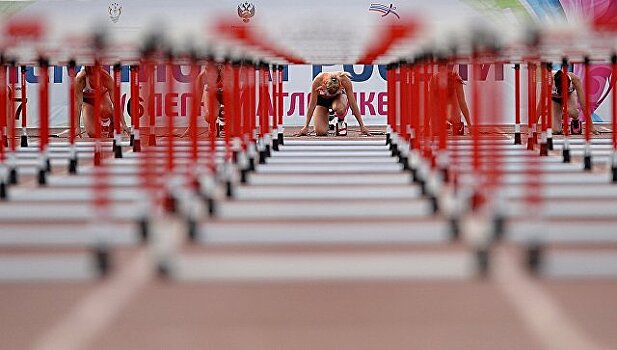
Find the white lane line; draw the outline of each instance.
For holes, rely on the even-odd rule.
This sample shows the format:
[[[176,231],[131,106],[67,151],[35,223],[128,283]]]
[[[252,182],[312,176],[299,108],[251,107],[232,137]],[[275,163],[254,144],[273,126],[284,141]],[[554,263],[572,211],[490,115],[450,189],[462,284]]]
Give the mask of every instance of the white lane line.
[[[109,326],[115,317],[147,283],[151,279],[153,274],[151,261],[146,250],[142,249],[136,253],[134,258],[126,264],[124,268],[112,275],[91,293],[76,303],[70,311],[57,323],[39,338],[35,342],[32,349],[39,350],[73,350],[84,349],[105,329]]]
[[[565,349],[592,350],[609,349],[588,336],[559,306],[533,279],[522,267],[511,250],[503,247],[495,248],[494,265],[494,278],[497,286],[513,306],[515,310],[524,322],[525,326],[532,332],[544,349]]]

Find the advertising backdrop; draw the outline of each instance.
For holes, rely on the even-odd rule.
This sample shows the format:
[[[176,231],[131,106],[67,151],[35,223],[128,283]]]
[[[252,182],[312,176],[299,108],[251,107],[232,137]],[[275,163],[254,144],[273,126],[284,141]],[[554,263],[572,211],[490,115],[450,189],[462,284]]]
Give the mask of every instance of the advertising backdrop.
[[[79,1],[73,0],[32,0],[28,1],[7,2],[0,9],[0,19],[22,15],[44,14],[48,24],[50,38],[61,38],[81,32],[85,33],[94,23],[105,23],[109,31],[118,38],[134,36],[145,31],[148,24],[154,21],[163,31],[166,25],[174,29],[169,35],[204,31],[204,21],[221,16],[229,16],[237,21],[238,25],[247,25],[282,22],[286,19],[301,18],[330,11],[344,13],[346,20],[360,21],[371,28],[382,21],[406,20],[406,16],[419,16],[434,29],[457,25],[462,19],[475,21],[494,20],[496,14],[502,14],[500,21],[516,28],[524,28],[534,23],[541,24],[561,22],[592,21],[616,12],[617,2],[612,0],[560,0],[542,1],[520,0],[505,1],[497,0],[434,0],[430,2],[415,0],[381,3],[371,1],[341,0],[334,2],[327,0],[302,1],[296,0],[241,1],[233,0],[187,0],[175,1],[153,0],[110,1],[106,0]],[[360,110],[368,125],[384,125],[386,112],[385,75],[384,66],[358,65],[294,65],[285,67],[284,97],[285,109],[284,125],[301,125],[304,121],[311,81],[316,74],[322,71],[344,70],[351,74]],[[188,89],[188,67],[175,67],[173,76],[176,81],[177,94],[166,96],[164,67],[159,67],[157,74],[156,114],[159,120],[169,117],[178,118],[178,124],[186,123],[187,107],[190,96]],[[491,116],[491,120],[511,124],[514,120],[514,74],[512,65],[483,66],[479,84],[489,84],[498,91],[499,116]],[[591,105],[596,122],[610,121],[610,67],[605,64],[594,64],[591,69]],[[50,78],[51,92],[51,126],[67,126],[68,77],[66,67],[51,67]],[[37,126],[38,92],[38,70],[34,67],[27,67],[29,126]],[[522,114],[524,122],[526,111],[526,69],[521,69],[522,85]],[[128,67],[123,67],[123,106],[129,97]],[[455,67],[467,82],[469,66],[463,65]],[[583,65],[575,64],[569,68],[583,79]],[[470,83],[465,88],[470,106]],[[328,38],[317,38],[316,42],[327,44]],[[262,26],[266,29],[282,29],[275,26]],[[13,81],[18,81],[19,76],[12,76]],[[351,124],[355,123],[354,118],[348,118]],[[297,29],[290,26],[287,30]]]

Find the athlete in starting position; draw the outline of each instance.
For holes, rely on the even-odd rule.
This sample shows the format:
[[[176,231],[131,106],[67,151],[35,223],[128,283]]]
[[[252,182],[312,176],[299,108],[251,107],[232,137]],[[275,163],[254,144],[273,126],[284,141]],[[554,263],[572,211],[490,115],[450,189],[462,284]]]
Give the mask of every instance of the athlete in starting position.
[[[586,102],[583,88],[581,80],[578,76],[573,73],[569,72],[565,75],[567,90],[564,95],[562,87],[564,77],[563,73],[560,69],[554,75],[553,91],[551,97],[553,105],[552,109],[553,129],[555,134],[560,134],[564,131],[562,130],[563,116],[563,95],[567,96],[568,113],[570,120],[570,126],[571,134],[582,134],[582,124],[579,118],[579,105],[581,110],[584,108]],[[588,120],[592,133],[597,134],[592,120]],[[539,121],[541,107],[539,103],[537,116]]]
[[[84,127],[86,132],[89,137],[94,137],[96,124],[94,113],[94,106],[95,94],[100,88],[100,109],[101,137],[113,137],[114,132],[112,95],[113,93],[113,79],[109,73],[100,67],[99,80],[96,84],[95,72],[94,67],[85,66],[76,74],[75,81],[75,94],[76,104],[75,108],[76,112],[75,117],[76,135],[81,137],[81,120],[83,117]],[[121,130],[128,135],[130,131],[123,117],[120,122]],[[69,133],[65,131],[58,136],[63,136]]]
[[[464,84],[463,80],[458,73],[451,69],[452,65],[444,64],[440,64],[438,68],[438,72],[433,75],[429,83],[429,87],[431,94],[431,102],[434,111],[438,111],[440,102],[440,88],[445,89],[443,90],[445,101],[443,101],[446,114],[447,123],[452,126],[453,135],[465,135],[465,127],[461,120],[461,115],[463,116],[468,127],[471,128],[471,122],[469,110],[467,105],[463,86]]]
[[[296,134],[297,136],[308,135],[310,121],[314,116],[314,128],[317,136],[327,136],[329,128],[328,117],[330,108],[332,109],[338,120],[339,125],[346,128],[346,123],[344,123],[344,119],[350,106],[354,116],[358,122],[361,134],[370,135],[369,131],[364,124],[356,101],[354,97],[352,84],[349,78],[349,73],[343,72],[322,72],[316,76],[312,83],[311,96],[309,103],[306,122],[303,128]]]

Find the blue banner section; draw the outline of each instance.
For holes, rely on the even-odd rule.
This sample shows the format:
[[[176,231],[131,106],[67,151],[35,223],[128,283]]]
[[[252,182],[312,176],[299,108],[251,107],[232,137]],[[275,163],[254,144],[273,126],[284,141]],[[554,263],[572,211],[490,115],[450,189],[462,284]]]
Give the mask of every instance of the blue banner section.
[[[50,66],[50,80],[52,83],[59,84],[63,83],[68,75],[68,66]],[[175,80],[181,83],[188,83],[190,80],[190,70],[185,66],[174,66],[173,73]],[[26,81],[31,84],[39,82],[39,76],[36,72],[37,68],[33,66],[26,66]],[[166,65],[159,65],[157,69],[156,78],[157,82],[164,82],[167,80],[166,69]],[[121,67],[121,80],[124,84],[129,82],[130,72],[128,64]],[[283,65],[283,80],[288,82],[288,65]],[[109,73],[111,73],[112,66],[102,66],[103,69]],[[18,80],[17,76],[11,75],[11,82],[17,83]],[[144,83],[145,79],[144,74],[140,74],[140,81]],[[77,65],[75,70],[79,71],[82,66]]]

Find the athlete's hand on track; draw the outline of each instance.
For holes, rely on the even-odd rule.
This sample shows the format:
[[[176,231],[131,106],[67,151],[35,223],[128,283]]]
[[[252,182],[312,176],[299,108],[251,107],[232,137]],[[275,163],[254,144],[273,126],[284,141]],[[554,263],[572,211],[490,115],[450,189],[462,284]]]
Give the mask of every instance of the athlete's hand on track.
[[[309,132],[309,127],[307,126],[305,127],[304,127],[297,133],[293,135],[297,137],[300,136],[307,136]]]

